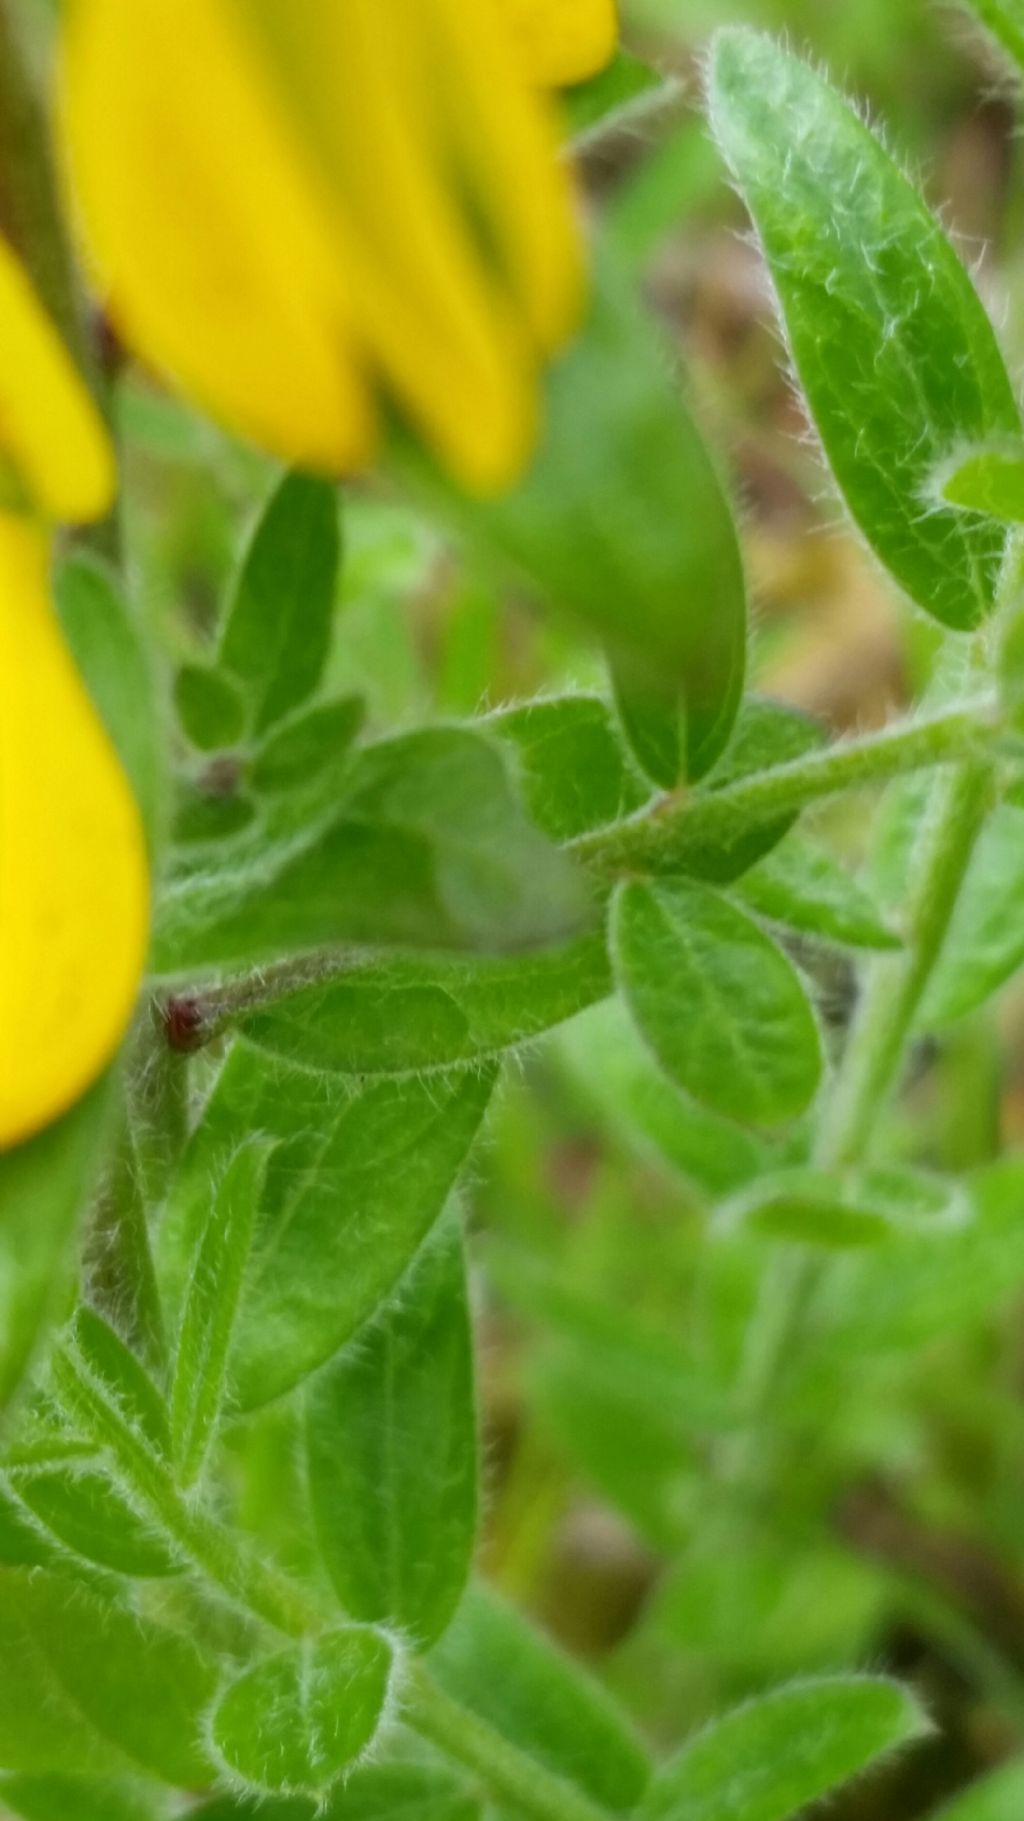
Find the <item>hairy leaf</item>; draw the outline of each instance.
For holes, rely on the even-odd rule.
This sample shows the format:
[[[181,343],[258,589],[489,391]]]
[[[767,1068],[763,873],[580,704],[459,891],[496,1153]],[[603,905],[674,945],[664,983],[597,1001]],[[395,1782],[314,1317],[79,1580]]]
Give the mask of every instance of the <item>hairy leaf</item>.
[[[229,1366],[237,1406],[249,1409],[285,1392],[338,1351],[389,1296],[439,1214],[476,1132],[490,1093],[491,1077],[482,1073],[358,1083],[284,1067],[240,1042],[233,1048],[188,1151],[162,1230],[164,1281],[179,1304],[186,1295],[188,1270],[207,1211],[209,1186],[249,1133],[278,1141],[267,1168]]]
[[[632,1810],[646,1786],[650,1768],[642,1747],[613,1700],[585,1672],[481,1584],[469,1587],[454,1621],[428,1660],[443,1687],[549,1768],[585,1790],[594,1801],[615,1811]]]
[[[786,1821],[881,1757],[927,1733],[928,1724],[912,1696],[894,1682],[865,1676],[835,1677],[783,1686],[711,1724],[657,1773],[639,1812],[642,1821],[719,1821],[723,1815],[742,1816],[743,1821]]]
[[[958,257],[911,182],[853,111],[814,70],[770,40],[749,31],[729,29],[714,41],[708,98],[713,129],[755,222],[775,286],[793,361],[824,451],[850,512],[875,552],[915,602],[946,625],[962,629],[978,624],[993,606],[1005,539],[1001,529],[927,502],[933,470],[960,445],[1020,432],[1019,414],[993,329]]]
[[[388,1694],[393,1662],[392,1648],[383,1634],[368,1627],[343,1627],[282,1650],[247,1669],[221,1694],[210,1718],[210,1741],[231,1774],[259,1791],[320,1795],[329,1789],[372,1742],[380,1724]]]
[[[750,909],[775,922],[825,941],[874,950],[899,948],[901,939],[885,921],[869,893],[844,870],[826,849],[794,833],[735,882],[734,891]]]
[[[568,943],[521,956],[464,959],[368,958],[325,983],[311,985],[240,1021],[240,1030],[254,1044],[276,1056],[313,1069],[351,1074],[388,1075],[477,1063],[528,1043],[612,991],[604,931],[595,931]]]
[[[472,1351],[461,1229],[451,1219],[424,1245],[394,1296],[347,1350],[310,1384],[307,1402],[307,1459],[312,1508],[321,1555],[343,1607],[353,1618],[395,1626],[421,1648],[441,1634],[461,1596],[472,1560],[477,1518],[477,1453]]]
[[[708,887],[681,881],[650,886],[634,882],[620,889],[613,906],[612,944],[621,990],[642,1034],[671,1078],[704,1107],[745,1124],[771,1126],[793,1118],[808,1106],[817,1090],[822,1068],[821,1042],[816,1020],[798,976],[782,952],[747,915]]]
[[[501,753],[491,741],[468,729],[435,728],[366,747],[349,770],[340,803],[325,806],[310,826],[271,845],[261,844],[235,868],[183,880],[166,891],[155,925],[154,967],[165,974],[344,942],[450,949],[514,949],[562,939],[584,924],[591,912],[587,888],[571,864],[527,820],[510,785]]]
[[[257,1138],[243,1143],[229,1162],[217,1188],[191,1264],[178,1339],[170,1401],[172,1447],[178,1478],[187,1486],[199,1476],[221,1416],[226,1394],[228,1360],[270,1148]]]
[[[139,1769],[180,1787],[205,1787],[211,1772],[200,1744],[200,1721],[217,1685],[215,1668],[187,1638],[87,1593],[81,1585],[41,1571],[0,1570],[0,1651],[6,1664],[18,1664],[18,1674],[0,1677],[0,1768],[31,1774],[116,1775]]]
[[[220,635],[217,664],[244,690],[253,729],[261,733],[308,699],[319,683],[329,647],[340,553],[337,489],[330,482],[295,472],[286,475],[275,488],[255,528]]]

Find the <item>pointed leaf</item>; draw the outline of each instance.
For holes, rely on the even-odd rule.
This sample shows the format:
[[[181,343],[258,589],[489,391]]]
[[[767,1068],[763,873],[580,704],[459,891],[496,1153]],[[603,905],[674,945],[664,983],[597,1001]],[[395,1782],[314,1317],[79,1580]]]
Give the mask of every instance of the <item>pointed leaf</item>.
[[[238,1407],[247,1410],[283,1393],[338,1352],[389,1296],[440,1213],[484,1113],[492,1083],[483,1072],[359,1083],[281,1066],[239,1042],[231,1052],[183,1163],[161,1231],[164,1280],[173,1299],[185,1302],[189,1268],[207,1212],[209,1187],[243,1139],[253,1132],[278,1141],[267,1169],[229,1367]]]
[[[307,1459],[312,1508],[321,1555],[344,1609],[354,1617],[397,1627],[420,1648],[432,1643],[450,1619],[466,1583],[475,1542],[478,1469],[472,1354],[461,1230],[451,1219],[422,1248],[395,1295],[346,1351],[310,1385],[307,1404]]]
[[[847,1676],[793,1684],[756,1699],[707,1727],[672,1761],[659,1770],[639,1811],[640,1821],[720,1821],[726,1814],[747,1821],[787,1821],[884,1755],[928,1733],[928,1723],[912,1696],[897,1684],[880,1678]]]
[[[1005,524],[1024,524],[1024,444],[1008,444],[995,447],[983,447],[955,457],[941,468],[935,478],[939,495],[947,504],[984,515]]]
[[[924,508],[934,469],[960,445],[1020,434],[1020,421],[1012,388],[991,324],[960,260],[916,189],[854,112],[815,71],[766,37],[730,28],[714,41],[708,96],[713,130],[755,222],[773,279],[796,371],[830,466],[852,516],[877,555],[915,602],[946,625],[963,630],[979,623],[993,606],[1005,540],[1001,529],[946,508]]]
[[[254,530],[220,637],[217,663],[244,690],[254,731],[261,733],[309,698],[319,683],[329,646],[340,556],[338,495],[333,483],[295,472],[286,475],[275,488]]]
[[[213,1197],[190,1270],[178,1340],[170,1402],[172,1450],[180,1483],[190,1486],[200,1474],[219,1423],[225,1399],[229,1351],[249,1259],[252,1235],[271,1146],[255,1138],[243,1144],[230,1160]]]

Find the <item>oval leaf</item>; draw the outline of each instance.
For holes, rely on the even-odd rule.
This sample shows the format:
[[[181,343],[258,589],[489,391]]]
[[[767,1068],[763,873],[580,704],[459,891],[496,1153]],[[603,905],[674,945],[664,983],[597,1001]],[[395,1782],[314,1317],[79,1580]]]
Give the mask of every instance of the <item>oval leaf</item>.
[[[771,1126],[788,1120],[804,1110],[814,1097],[822,1071],[821,1042],[816,1020],[798,975],[782,952],[748,916],[710,888],[681,881],[650,886],[634,882],[620,889],[613,906],[612,946],[621,989],[639,1029],[666,1072],[701,1105],[745,1124]]]
[[[391,1645],[384,1635],[370,1628],[345,1627],[281,1651],[246,1670],[218,1700],[210,1720],[210,1741],[230,1774],[257,1790],[271,1793],[323,1795],[370,1746],[378,1730],[387,1702],[394,1659]]]

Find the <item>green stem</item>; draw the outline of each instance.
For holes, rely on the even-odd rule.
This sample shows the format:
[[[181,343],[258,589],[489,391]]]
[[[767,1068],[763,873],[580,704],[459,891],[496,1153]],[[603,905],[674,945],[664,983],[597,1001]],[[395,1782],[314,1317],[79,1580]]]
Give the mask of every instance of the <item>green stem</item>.
[[[303,1587],[244,1547],[228,1528],[183,1497],[168,1468],[126,1418],[113,1395],[70,1345],[56,1352],[53,1369],[55,1384],[67,1409],[106,1451],[137,1504],[199,1574],[250,1616],[291,1639],[313,1636],[328,1623],[317,1601]],[[439,1689],[421,1662],[410,1660],[403,1665],[402,1714],[405,1723],[475,1774],[493,1797],[536,1821],[608,1821],[608,1816],[571,1784],[545,1769],[493,1728]]]
[[[905,949],[897,956],[878,957],[870,966],[845,1053],[819,1132],[818,1158],[832,1168],[858,1162],[867,1149],[876,1116],[896,1080],[923,992],[944,942],[974,848],[991,804],[992,780],[990,765],[976,758],[961,765],[945,783],[932,808],[919,856],[915,857],[916,878],[908,908]]]
[[[448,1696],[436,1684],[420,1662],[409,1665],[403,1698],[403,1720],[416,1732],[479,1776],[483,1785],[509,1803],[514,1810],[537,1821],[607,1821],[606,1813],[565,1780],[547,1771],[508,1742],[502,1734]]]
[[[662,799],[654,808],[611,829],[587,836],[572,844],[575,854],[602,873],[614,875],[633,870],[652,873],[686,870],[687,862],[712,842],[719,852],[741,842],[753,829],[796,813],[815,801],[932,766],[954,763],[999,728],[999,710],[994,696],[985,697],[769,769],[716,790]]]
[[[667,873],[689,870],[688,863],[711,845],[718,856],[758,827],[793,814],[819,799],[932,766],[947,765],[998,730],[1000,722],[995,698],[985,698],[784,764],[716,790],[663,799],[637,817],[570,843],[570,851],[603,879],[633,872]],[[339,949],[292,957],[214,986],[178,990],[165,1001],[160,1016],[170,1049],[189,1054],[220,1036],[244,1014],[274,1004],[312,983],[326,983],[361,965],[351,950]]]
[[[337,949],[299,955],[259,968],[219,985],[178,991],[167,999],[160,1014],[169,1049],[190,1054],[225,1033],[244,1013],[272,1005],[311,984],[325,984],[359,965],[351,950]]]

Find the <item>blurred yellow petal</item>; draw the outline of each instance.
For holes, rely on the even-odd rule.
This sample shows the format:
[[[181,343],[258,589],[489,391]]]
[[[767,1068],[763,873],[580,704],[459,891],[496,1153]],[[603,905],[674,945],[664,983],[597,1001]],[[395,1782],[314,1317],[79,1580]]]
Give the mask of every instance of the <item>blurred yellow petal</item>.
[[[216,417],[290,461],[335,471],[364,460],[371,443],[370,407],[351,358],[343,279],[304,171],[282,130],[273,95],[263,90],[260,66],[219,0],[73,0],[65,49],[64,122],[84,227],[113,318],[125,340]]]
[[[445,39],[429,29],[443,14],[436,1],[381,0],[310,0],[298,11],[290,0],[242,0],[262,29],[268,55],[276,56],[296,134],[304,134],[310,155],[310,181],[321,187],[356,304],[357,331],[365,359],[466,483],[485,489],[503,483],[522,466],[534,434],[535,380],[528,330],[479,239],[437,118],[437,86],[445,81],[439,57]],[[504,106],[500,80],[491,90],[496,112]]]
[[[75,522],[99,518],[110,508],[115,488],[114,461],[106,431],[91,398],[21,266],[6,243],[0,237],[0,458],[12,462],[25,494],[52,519]]]
[[[582,286],[579,232],[547,102],[531,85],[497,0],[224,0],[72,0],[65,44],[65,131],[82,223],[125,341],[223,421],[292,461],[341,470],[365,459],[371,443],[374,393],[400,408],[468,485],[484,492],[508,484],[527,461],[536,430],[539,361],[565,337],[577,317]]]
[[[65,647],[48,595],[48,540],[40,527],[27,518],[0,513],[0,1072],[0,1149],[16,1144],[58,1116],[80,1096],[112,1056],[130,1017],[145,957],[148,920],[148,888],[144,835],[131,791]]]
[[[575,203],[570,172],[560,155],[553,119],[529,92],[508,81],[502,85],[500,109],[496,104],[493,71],[508,63],[509,32],[497,6],[466,7],[461,0],[437,0],[432,12],[438,49],[427,52],[438,69],[434,88],[445,95],[447,130],[481,218],[486,218],[493,247],[499,254],[508,285],[514,291],[540,349],[552,351],[575,329],[583,306],[584,280],[581,239],[574,220]]]
[[[599,72],[610,60],[617,45],[618,27],[615,0],[499,0],[516,34],[528,76],[539,85],[553,88],[573,85]]]

